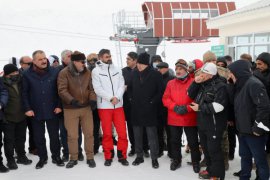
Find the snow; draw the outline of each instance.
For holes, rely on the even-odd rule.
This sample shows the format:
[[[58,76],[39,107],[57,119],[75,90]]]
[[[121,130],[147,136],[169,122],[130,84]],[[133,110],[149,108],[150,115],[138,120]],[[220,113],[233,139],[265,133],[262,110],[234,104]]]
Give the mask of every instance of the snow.
[[[100,147],[99,152],[95,157],[95,159],[97,166],[96,168],[89,168],[85,161],[78,161],[78,165],[71,169],[67,169],[64,167],[59,167],[54,164],[52,164],[50,156],[48,162],[42,169],[36,170],[35,166],[38,161],[38,157],[27,153],[27,155],[33,162],[32,164],[27,166],[18,164],[19,169],[10,171],[8,173],[4,173],[0,174],[0,180],[60,180],[117,180],[121,179],[130,180],[198,180],[198,174],[193,173],[192,167],[186,163],[190,161],[190,154],[185,153],[184,148],[182,148],[182,153],[183,157],[182,162],[182,167],[181,167],[175,171],[170,171],[170,160],[165,151],[163,156],[158,160],[160,165],[159,169],[153,169],[151,163],[151,158],[144,158],[145,162],[137,166],[133,166],[132,163],[136,157],[127,157],[130,165],[126,167],[121,165],[118,161],[117,157],[114,158],[113,162],[111,167],[104,167],[104,159],[102,151],[102,147]],[[230,167],[226,174],[226,179],[228,180],[239,179],[233,176],[233,172],[240,171],[240,157],[237,155],[238,149],[237,147],[234,161],[230,161]],[[251,179],[255,179],[255,174],[253,170]],[[49,151],[49,143],[47,135],[47,148]],[[6,160],[3,154],[4,159],[4,164],[6,164]],[[26,145],[26,149],[29,147]]]

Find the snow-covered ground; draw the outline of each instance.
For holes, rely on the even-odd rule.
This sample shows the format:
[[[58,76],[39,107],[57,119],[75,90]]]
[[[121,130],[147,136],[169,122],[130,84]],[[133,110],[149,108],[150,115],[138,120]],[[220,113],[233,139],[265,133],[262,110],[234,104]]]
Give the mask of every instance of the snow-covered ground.
[[[54,164],[52,164],[50,157],[47,164],[43,168],[36,171],[35,166],[38,161],[38,157],[33,155],[27,154],[28,157],[33,160],[33,164],[26,166],[22,165],[18,165],[19,169],[5,173],[0,174],[0,180],[118,180],[122,179],[129,180],[195,180],[199,179],[197,174],[194,173],[191,166],[186,163],[190,160],[190,154],[185,153],[183,147],[182,150],[183,158],[182,163],[182,167],[173,172],[169,168],[170,164],[170,160],[167,155],[167,152],[163,153],[166,154],[159,159],[159,163],[160,165],[159,169],[153,169],[151,165],[151,158],[145,158],[145,162],[139,166],[135,166],[131,165],[131,164],[135,157],[127,157],[130,164],[129,166],[125,167],[118,163],[117,158],[115,157],[111,167],[105,167],[104,162],[103,153],[101,153],[102,149],[101,146],[99,152],[95,157],[97,167],[92,169],[87,166],[86,161],[80,162],[79,161],[78,165],[71,169],[67,169],[64,167],[58,167]],[[226,179],[228,180],[239,179],[233,176],[233,172],[239,171],[240,167],[240,158],[236,152],[234,161],[230,161],[230,167],[226,174]],[[253,170],[251,180],[255,179],[255,175]],[[47,144],[47,148],[49,151],[49,145]],[[5,156],[4,158],[4,163],[6,164]],[[47,138],[47,143],[48,143],[48,136]],[[26,149],[28,146],[26,144]]]

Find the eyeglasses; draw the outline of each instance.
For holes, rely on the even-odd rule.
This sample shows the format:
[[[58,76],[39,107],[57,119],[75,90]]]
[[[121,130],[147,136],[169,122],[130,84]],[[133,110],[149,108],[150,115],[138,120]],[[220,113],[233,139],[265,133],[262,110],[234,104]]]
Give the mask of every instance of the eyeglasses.
[[[77,61],[83,64],[85,64],[87,62],[84,60],[80,61]]]
[[[29,65],[29,66],[33,63],[31,62],[27,63],[22,63],[28,65]]]

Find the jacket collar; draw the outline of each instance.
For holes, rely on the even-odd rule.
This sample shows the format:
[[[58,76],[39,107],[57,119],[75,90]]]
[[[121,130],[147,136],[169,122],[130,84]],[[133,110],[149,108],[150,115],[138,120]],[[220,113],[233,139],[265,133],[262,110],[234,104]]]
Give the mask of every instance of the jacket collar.
[[[97,61],[96,65],[98,65],[96,66],[102,69],[106,69],[114,67],[114,65],[113,64],[109,64],[103,63],[101,60]]]
[[[72,76],[77,76],[83,74],[87,71],[86,67],[83,68],[85,69],[81,72],[78,72],[74,64],[73,63],[72,61],[70,64],[69,62],[68,69],[69,73],[70,72]]]

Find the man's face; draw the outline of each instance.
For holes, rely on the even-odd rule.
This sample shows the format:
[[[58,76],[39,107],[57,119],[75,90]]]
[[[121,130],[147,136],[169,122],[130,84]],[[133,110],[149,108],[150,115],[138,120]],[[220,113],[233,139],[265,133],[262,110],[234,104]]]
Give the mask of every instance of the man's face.
[[[262,61],[261,60],[257,60],[256,63],[256,68],[261,72],[263,72],[267,70],[268,69],[268,65]]]
[[[67,52],[63,58],[63,60],[62,60],[66,66],[67,65],[69,64],[71,60],[71,56],[72,52]]]
[[[137,63],[137,67],[140,72],[147,68],[148,66],[148,65]]]
[[[169,69],[167,68],[158,68],[158,70],[162,75],[168,72]]]
[[[103,63],[108,64],[112,64],[112,61],[111,54],[106,53],[104,54],[101,56],[100,55],[100,59]]]
[[[214,76],[212,75],[207,73],[201,72],[200,75],[199,75],[203,82],[204,82],[212,78]]]
[[[132,59],[131,57],[127,56],[126,61],[128,67],[133,68],[136,66],[137,60]]]
[[[5,76],[8,78],[11,78],[9,77],[17,75],[19,74],[19,71],[15,71]]]
[[[184,76],[187,72],[186,71],[183,67],[179,66],[178,67],[177,65],[175,69],[176,77],[180,77]]]
[[[33,60],[33,64],[37,66],[39,69],[43,69],[47,67],[48,61],[45,54],[43,53],[38,53],[34,56]]]
[[[29,67],[32,63],[33,60],[31,60],[33,59],[28,56],[24,56],[26,57],[23,57],[21,64],[20,62],[21,68],[25,70],[25,69],[29,68]]]
[[[84,70],[86,61],[84,60],[80,60],[82,61],[73,61],[76,68],[78,72],[82,72]]]

